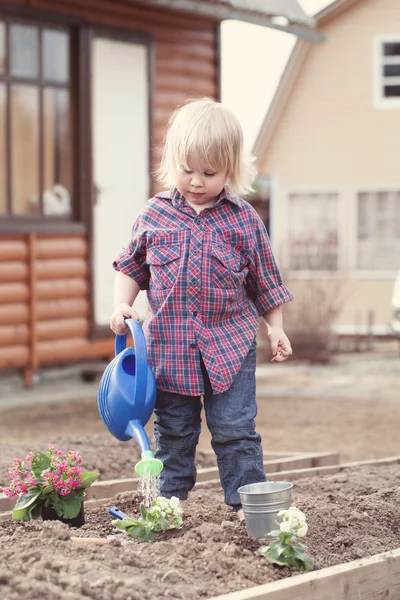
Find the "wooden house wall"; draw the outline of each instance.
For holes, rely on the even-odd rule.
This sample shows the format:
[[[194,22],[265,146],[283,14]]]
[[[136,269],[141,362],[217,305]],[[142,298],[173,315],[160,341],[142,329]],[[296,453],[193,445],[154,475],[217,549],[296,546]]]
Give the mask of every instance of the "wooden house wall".
[[[89,23],[105,27],[147,33],[151,35],[153,42],[152,87],[152,130],[153,160],[157,161],[157,149],[162,142],[165,131],[165,125],[171,113],[189,97],[200,96],[219,97],[219,23],[196,16],[186,15],[157,8],[150,8],[127,1],[97,0],[31,0],[28,5],[48,11],[54,11],[80,17]]]
[[[90,227],[86,222],[84,234],[52,234],[50,222],[45,234],[36,232],[12,235],[12,223],[8,235],[0,234],[0,369],[24,369],[25,381],[29,384],[35,371],[39,366],[112,356],[113,340],[106,332],[104,339],[92,339],[92,312],[90,284]],[[172,111],[190,97],[202,95],[219,98],[219,25],[213,21],[134,4],[127,1],[93,0],[8,0],[7,5],[36,8],[44,11],[78,17],[84,22],[97,26],[149,33],[152,39],[151,92],[151,138],[153,150],[153,160],[157,160],[156,151],[164,137],[166,123]],[[157,183],[153,182],[153,193],[158,189]]]

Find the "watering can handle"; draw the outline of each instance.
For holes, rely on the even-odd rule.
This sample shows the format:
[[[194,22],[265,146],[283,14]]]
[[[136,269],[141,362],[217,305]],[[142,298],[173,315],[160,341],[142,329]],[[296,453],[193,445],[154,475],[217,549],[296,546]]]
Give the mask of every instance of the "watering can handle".
[[[142,355],[146,356],[146,352],[147,352],[143,333],[142,328],[140,324],[137,320],[133,319],[125,319],[125,323],[129,328],[133,339],[135,350],[135,355]],[[126,345],[128,334],[120,335],[117,334],[115,340],[115,357],[126,348]]]
[[[147,351],[145,339],[140,323],[134,319],[125,319],[125,323],[129,328],[133,338],[136,362],[135,363],[135,376],[133,380],[134,388],[132,392],[134,398],[138,398],[140,393],[141,400],[144,401],[146,394],[148,373],[149,365],[147,359]],[[116,335],[115,344],[115,354],[116,356],[126,349],[127,334],[123,335]]]

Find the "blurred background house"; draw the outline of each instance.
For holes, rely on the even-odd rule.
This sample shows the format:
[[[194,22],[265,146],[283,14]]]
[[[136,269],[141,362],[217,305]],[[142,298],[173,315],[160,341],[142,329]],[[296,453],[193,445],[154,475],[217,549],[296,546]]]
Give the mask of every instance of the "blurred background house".
[[[230,2],[204,0],[78,0],[0,0],[0,373],[15,368],[23,371],[25,383],[30,384],[37,369],[42,366],[108,357],[113,353],[113,339],[108,323],[112,308],[113,273],[111,263],[129,237],[132,224],[147,200],[157,189],[150,173],[171,112],[189,97],[198,96],[220,97],[220,23],[225,19],[239,19],[318,40],[322,37],[311,29],[313,22],[294,0],[237,0]]]
[[[270,233],[289,285],[296,297],[296,303],[288,307],[288,313],[299,328],[303,322],[302,341],[316,329],[326,324],[342,335],[369,333],[384,336],[391,332],[391,301],[395,276],[400,264],[400,4],[398,0],[337,0],[316,15],[317,29],[326,35],[325,43],[312,45],[300,39],[296,43],[255,144],[259,173],[270,181]]]

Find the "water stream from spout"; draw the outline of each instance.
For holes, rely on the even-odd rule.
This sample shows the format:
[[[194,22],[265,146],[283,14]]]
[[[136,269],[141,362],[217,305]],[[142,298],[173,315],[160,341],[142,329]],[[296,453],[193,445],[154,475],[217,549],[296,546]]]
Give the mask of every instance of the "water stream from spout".
[[[160,479],[159,475],[155,476],[146,476],[140,477],[137,490],[139,494],[143,497],[143,502],[147,509],[149,508],[153,500],[160,496]]]

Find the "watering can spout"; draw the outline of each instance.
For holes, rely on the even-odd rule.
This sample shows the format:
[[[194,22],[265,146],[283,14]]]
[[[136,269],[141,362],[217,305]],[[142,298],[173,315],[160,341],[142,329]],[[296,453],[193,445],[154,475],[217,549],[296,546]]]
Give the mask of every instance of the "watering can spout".
[[[153,477],[159,475],[163,468],[163,464],[159,459],[154,458],[147,435],[142,424],[139,420],[130,420],[126,429],[126,433],[129,437],[133,437],[138,444],[141,451],[141,459],[135,466],[135,470],[137,474],[143,477]]]
[[[126,434],[131,438],[135,439],[142,453],[146,451],[150,450],[150,444],[146,433],[142,424],[139,420],[130,420],[125,431]]]

